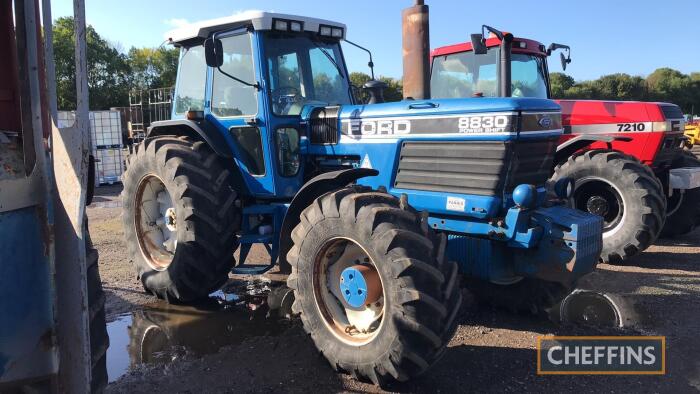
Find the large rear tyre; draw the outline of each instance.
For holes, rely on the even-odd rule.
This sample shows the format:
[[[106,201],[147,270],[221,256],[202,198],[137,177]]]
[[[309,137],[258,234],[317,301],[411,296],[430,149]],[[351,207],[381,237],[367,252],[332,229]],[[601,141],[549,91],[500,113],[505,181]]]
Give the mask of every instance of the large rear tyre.
[[[396,380],[403,381],[423,373],[441,357],[456,328],[458,311],[462,300],[458,284],[457,265],[444,260],[445,238],[434,234],[423,217],[391,195],[356,186],[328,193],[315,200],[301,215],[301,222],[292,232],[293,246],[287,256],[293,270],[287,283],[295,292],[294,313],[300,313],[304,328],[320,351],[335,369],[380,385]]]
[[[667,214],[665,224],[661,233],[661,237],[668,238],[676,237],[690,232],[700,225],[700,188],[696,188],[682,191],[674,190],[673,196],[667,197]],[[682,151],[682,155],[674,164],[674,168],[691,167],[700,167],[700,160],[695,155],[688,151]]]
[[[524,278],[512,284],[498,284],[476,279],[467,279],[466,288],[471,292],[478,303],[520,314],[530,314],[540,316],[548,315],[550,309],[564,299],[573,290],[574,286],[568,287],[560,283],[546,281],[534,278]]]
[[[188,302],[204,297],[222,285],[228,279],[228,274],[234,263],[233,253],[237,245],[236,233],[240,226],[240,212],[235,203],[237,193],[233,190],[230,170],[205,143],[184,137],[163,136],[147,140],[135,147],[135,153],[131,155],[123,180],[124,188],[122,195],[124,229],[129,255],[135,266],[137,274],[146,290],[168,301]]]
[[[663,226],[666,203],[660,183],[649,168],[634,158],[615,151],[595,150],[571,157],[564,163],[557,166],[552,177],[553,181],[566,177],[573,178],[576,185],[569,205],[580,210],[600,215],[604,218],[602,261],[607,263],[620,264],[649,247],[657,238]]]

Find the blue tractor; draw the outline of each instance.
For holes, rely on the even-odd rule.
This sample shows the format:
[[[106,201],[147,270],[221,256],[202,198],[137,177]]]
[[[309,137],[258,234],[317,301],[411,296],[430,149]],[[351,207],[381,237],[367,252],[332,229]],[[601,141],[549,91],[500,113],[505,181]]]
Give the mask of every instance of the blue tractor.
[[[294,311],[300,314],[305,329],[334,368],[379,384],[419,375],[440,358],[454,332],[461,300],[460,273],[487,283],[484,292],[519,294],[517,302],[535,308],[545,307],[596,266],[601,249],[601,219],[595,216],[550,203],[545,188],[561,127],[560,108],[550,100],[520,98],[419,100],[382,103],[378,83],[371,83],[375,104],[362,104],[356,99],[340,46],[346,35],[345,24],[305,17],[262,12],[249,12],[196,24],[171,33],[170,41],[182,49],[171,120],[153,123],[146,138],[130,157],[124,178],[123,217],[129,255],[146,290],[169,301],[188,301],[203,297],[225,283],[230,272],[260,274],[278,264],[295,294]],[[263,244],[272,256],[267,267],[245,263],[252,244]],[[566,198],[572,183],[564,181],[554,187],[560,198]],[[233,256],[237,248],[240,254],[237,266]]]

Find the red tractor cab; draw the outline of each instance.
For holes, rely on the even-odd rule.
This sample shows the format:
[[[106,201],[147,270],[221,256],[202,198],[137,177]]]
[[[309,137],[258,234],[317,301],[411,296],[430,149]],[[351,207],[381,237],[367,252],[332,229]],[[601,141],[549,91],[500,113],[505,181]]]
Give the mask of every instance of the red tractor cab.
[[[556,100],[562,108],[563,131],[552,170],[552,182],[567,176],[575,179],[575,187],[569,203],[578,209],[598,214],[604,218],[604,245],[602,261],[621,263],[650,246],[658,236],[675,236],[687,233],[700,223],[700,161],[682,148],[685,140],[683,113],[677,105],[667,103],[584,100]],[[481,97],[529,97],[552,98],[547,58],[559,49],[563,70],[571,61],[569,46],[554,43],[546,47],[537,41],[515,37],[488,26],[483,26],[481,34],[472,34],[470,42],[436,48],[431,53],[431,97],[436,98]]]

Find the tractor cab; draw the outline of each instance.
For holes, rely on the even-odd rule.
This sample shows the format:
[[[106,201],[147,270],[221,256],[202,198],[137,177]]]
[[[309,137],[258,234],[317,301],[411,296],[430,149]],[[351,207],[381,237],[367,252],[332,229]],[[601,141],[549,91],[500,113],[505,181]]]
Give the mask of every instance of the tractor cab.
[[[482,29],[491,33],[485,40],[483,34],[473,34],[470,42],[438,48],[432,51],[431,94],[435,98],[482,97],[525,97],[550,98],[550,85],[546,58],[556,49],[566,49],[567,55],[561,54],[562,67],[570,63],[569,47],[561,44],[552,44],[547,48],[537,41],[514,37],[509,33],[502,32],[485,25]]]
[[[345,25],[319,19],[252,11],[173,31],[169,35],[169,40],[182,50],[172,113],[172,120],[193,121],[207,128],[217,130],[212,135],[222,136],[222,151],[227,147],[232,151],[250,196],[292,198],[302,185],[302,177],[300,153],[302,110],[305,106],[336,106],[354,103],[340,42],[345,36]]]

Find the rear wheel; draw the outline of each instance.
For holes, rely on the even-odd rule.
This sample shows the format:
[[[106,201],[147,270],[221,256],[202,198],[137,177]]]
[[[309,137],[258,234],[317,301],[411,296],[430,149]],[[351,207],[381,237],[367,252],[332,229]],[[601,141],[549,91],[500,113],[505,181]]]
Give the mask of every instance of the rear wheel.
[[[569,206],[601,216],[604,220],[602,261],[617,264],[623,263],[631,257],[644,250],[656,240],[663,226],[666,203],[660,183],[649,168],[634,158],[614,151],[595,150],[571,157],[564,163],[555,168],[553,180],[569,177],[575,179],[575,187]]]
[[[404,381],[425,371],[441,357],[456,328],[456,319],[461,303],[456,265],[444,260],[445,239],[435,235],[421,216],[391,195],[359,187],[350,187],[321,196],[301,214],[301,223],[292,232],[293,246],[287,257],[293,268],[287,284],[295,291],[294,313],[300,313],[304,328],[334,368],[381,385],[393,380]]]
[[[700,225],[700,188],[686,190],[674,190],[673,194],[667,198],[667,212],[666,221],[660,236],[670,238],[682,235],[690,232]],[[700,167],[700,160],[690,152],[686,151],[682,151],[682,155],[674,164],[674,168],[691,167]]]
[[[229,272],[234,263],[233,253],[237,245],[236,233],[240,224],[240,213],[235,204],[236,193],[232,188],[231,171],[205,143],[184,137],[163,136],[147,140],[136,146],[134,154],[130,155],[129,165],[124,176],[124,189],[122,194],[124,230],[130,257],[134,263],[138,276],[146,290],[169,301],[191,301],[205,296],[222,285],[227,280]]]

